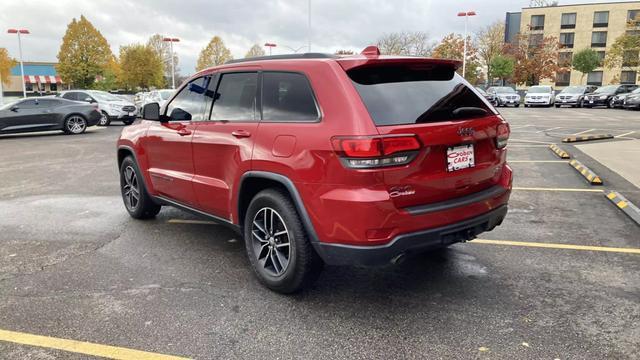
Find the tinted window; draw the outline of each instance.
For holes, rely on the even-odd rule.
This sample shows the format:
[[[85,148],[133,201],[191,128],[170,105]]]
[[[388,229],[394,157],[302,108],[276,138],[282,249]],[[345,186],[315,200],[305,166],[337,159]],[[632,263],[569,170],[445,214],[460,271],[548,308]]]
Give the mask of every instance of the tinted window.
[[[78,100],[78,97],[76,92],[69,92],[62,95],[63,98],[71,100]]]
[[[263,121],[316,121],[319,116],[312,90],[307,78],[303,74],[291,73],[267,72],[263,74],[262,110],[263,116]]]
[[[204,100],[205,86],[206,86],[205,82],[208,78],[203,77],[201,78],[195,79],[188,83],[172,101],[167,105],[166,115],[169,116],[170,120],[179,121],[199,121],[203,120],[204,116],[205,101]]]
[[[43,99],[39,100],[40,107],[55,107],[60,105],[61,103],[61,101],[53,99]]]
[[[38,107],[38,103],[37,100],[33,99],[29,100],[25,100],[17,104],[18,108],[21,109],[33,109]]]
[[[471,90],[462,79],[452,68],[435,66],[428,68],[401,66],[371,66],[352,69],[348,73],[376,125],[393,125],[434,122],[452,120],[456,119],[455,110],[464,107],[476,107],[490,112],[484,101]]]
[[[256,104],[257,82],[258,77],[257,73],[228,73],[222,75],[217,89],[213,106],[210,118],[211,120],[230,121],[252,121],[256,120]]]

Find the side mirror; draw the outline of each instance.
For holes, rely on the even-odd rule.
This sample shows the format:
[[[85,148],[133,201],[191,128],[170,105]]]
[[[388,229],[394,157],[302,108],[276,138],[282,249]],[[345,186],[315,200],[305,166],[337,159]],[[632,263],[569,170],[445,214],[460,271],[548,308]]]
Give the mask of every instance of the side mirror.
[[[142,113],[142,118],[146,120],[159,121],[160,121],[160,108],[159,104],[154,102],[155,103],[149,103],[143,106]]]
[[[92,103],[96,101],[92,98],[90,97],[89,97],[88,97],[84,99],[85,102]]]
[[[18,112],[16,111],[20,108],[19,107],[15,105],[11,107],[10,110],[10,111],[14,112]]]

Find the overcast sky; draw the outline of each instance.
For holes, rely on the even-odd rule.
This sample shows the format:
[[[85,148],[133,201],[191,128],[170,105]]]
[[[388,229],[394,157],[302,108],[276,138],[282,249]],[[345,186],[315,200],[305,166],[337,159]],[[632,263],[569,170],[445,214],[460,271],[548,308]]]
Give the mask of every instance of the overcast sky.
[[[106,38],[116,56],[121,45],[145,42],[154,32],[182,39],[174,48],[179,57],[181,74],[194,73],[195,62],[200,51],[215,34],[221,36],[236,58],[243,57],[252,44],[270,42],[282,45],[274,49],[274,54],[291,52],[283,46],[298,48],[307,44],[307,24],[308,0],[59,0],[3,0],[0,16],[0,47],[6,47],[14,58],[18,56],[17,38],[6,33],[6,29],[16,27],[29,29],[32,33],[23,40],[24,61],[55,61],[67,25],[74,17],[78,18],[81,14],[88,18]],[[505,12],[518,11],[529,4],[529,0],[449,0],[312,0],[312,52],[333,52],[338,49],[350,49],[358,52],[385,33],[401,31],[425,31],[435,40],[448,33],[464,31],[463,19],[455,17],[458,11],[475,10],[479,15],[469,21],[470,32],[505,17]],[[564,0],[560,4],[600,2],[596,0]]]

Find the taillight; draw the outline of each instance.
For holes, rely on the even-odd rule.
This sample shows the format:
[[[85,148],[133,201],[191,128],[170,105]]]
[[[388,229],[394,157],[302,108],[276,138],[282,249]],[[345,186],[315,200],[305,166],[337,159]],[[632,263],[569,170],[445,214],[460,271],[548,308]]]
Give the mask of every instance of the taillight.
[[[502,123],[497,126],[496,147],[499,149],[505,148],[507,145],[510,133],[510,129],[508,123],[504,122],[506,123]]]
[[[377,136],[355,137],[334,137],[332,140],[332,145],[346,167],[362,169],[404,165],[412,161],[415,157],[421,145],[415,135],[401,135],[399,136]]]

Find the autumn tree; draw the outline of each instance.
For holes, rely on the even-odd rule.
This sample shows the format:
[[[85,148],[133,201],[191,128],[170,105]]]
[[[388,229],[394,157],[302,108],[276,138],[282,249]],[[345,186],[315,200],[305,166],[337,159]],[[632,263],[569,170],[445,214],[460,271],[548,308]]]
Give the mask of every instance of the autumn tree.
[[[549,36],[545,37],[541,35],[520,34],[514,42],[506,46],[506,53],[513,57],[515,63],[513,81],[519,84],[535,85],[539,83],[541,79],[554,79],[557,72],[566,71],[566,69],[558,65],[558,55],[559,43],[557,38],[553,36]]]
[[[147,42],[147,46],[150,46],[158,55],[162,61],[163,69],[163,73],[165,78],[170,80],[172,76],[171,57],[172,57],[171,46],[169,42],[162,41],[165,37],[159,34],[154,34],[149,38]],[[174,68],[176,73],[180,72],[178,66],[179,59],[177,55],[174,50],[173,55],[173,62]]]
[[[487,77],[490,82],[495,77],[505,78],[492,73],[493,67],[491,62],[500,55],[502,55],[504,46],[504,36],[505,22],[499,21],[480,29],[476,34],[476,38],[478,58],[483,66],[485,66],[487,70]],[[500,60],[506,60],[504,58],[499,58]],[[503,61],[501,65],[506,63]]]
[[[0,88],[2,84],[9,84],[10,80],[9,79],[11,67],[12,69],[17,63],[15,59],[11,58],[6,48],[0,48]]]
[[[464,55],[464,39],[462,35],[452,33],[445,36],[441,41],[433,50],[431,56],[435,58],[460,60],[462,62]],[[479,70],[480,64],[478,58],[478,52],[476,47],[471,41],[470,36],[467,39],[467,49],[466,72],[463,76],[472,83],[476,83],[479,79]],[[462,67],[457,70],[462,76]]]
[[[120,49],[120,55],[121,81],[123,86],[128,89],[133,89],[140,88],[147,89],[153,87],[164,87],[164,81],[162,60],[156,51],[150,45],[134,44],[132,45],[122,46]]]
[[[572,68],[582,73],[581,80],[582,81],[585,75],[593,71],[600,66],[600,60],[597,52],[589,48],[584,49],[579,51],[573,56],[572,64]]]
[[[640,63],[640,35],[623,34],[616,39],[607,53],[604,62],[604,66],[609,69],[618,68],[636,68]]]
[[[501,55],[497,55],[492,58],[490,62],[490,66],[489,70],[493,77],[491,78],[496,77],[501,80],[502,85],[504,86],[505,80],[509,79],[513,76],[515,64],[515,60],[509,56]]]
[[[80,20],[73,19],[67,28],[61,47],[57,56],[58,60],[57,70],[63,80],[67,83],[79,88],[86,88],[90,87],[98,76],[102,75],[113,54],[106,39],[102,35],[84,16],[80,16]]]
[[[210,67],[224,64],[228,61],[233,59],[230,51],[225,45],[222,39],[218,36],[214,36],[208,44],[200,53],[196,66],[196,70],[201,70]]]
[[[107,64],[104,69],[102,75],[97,77],[95,82],[90,87],[94,89],[107,91],[112,90],[118,89],[121,85],[121,80],[122,74],[119,62],[115,57],[112,57]]]
[[[258,44],[254,44],[245,55],[245,58],[249,58],[256,57],[265,56],[266,53],[265,52],[263,48]]]
[[[396,55],[419,56],[425,57],[430,55],[433,48],[433,44],[429,39],[429,35],[424,32],[400,32],[396,33],[391,33],[383,35],[377,42],[377,45],[382,55]]]

